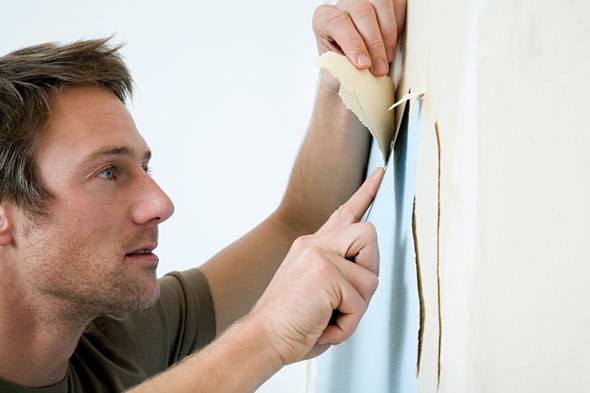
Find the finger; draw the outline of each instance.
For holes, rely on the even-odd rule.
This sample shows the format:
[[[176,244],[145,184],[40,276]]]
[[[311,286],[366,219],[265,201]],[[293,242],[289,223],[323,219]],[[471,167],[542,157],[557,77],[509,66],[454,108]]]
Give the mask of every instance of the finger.
[[[361,237],[354,238],[353,242],[350,244],[344,256],[345,259],[353,261],[358,265],[378,275],[379,273],[379,261],[380,257],[377,239],[377,233],[374,225],[368,222],[354,224],[356,230],[361,231],[362,235]]]
[[[379,260],[379,255],[376,242],[376,238],[372,236],[373,240],[363,247],[370,250],[367,254],[373,255],[364,259],[362,264],[354,263],[349,260],[345,259],[343,255],[330,249],[333,245],[328,244],[325,238],[316,239],[324,246],[317,246],[311,242],[306,245],[307,249],[313,252],[314,259],[308,256],[306,260],[312,263],[310,270],[315,272],[313,276],[321,276],[323,285],[331,281],[329,295],[323,297],[328,301],[329,311],[338,310],[337,316],[343,313],[349,313],[346,307],[342,308],[343,294],[342,285],[353,288],[367,304],[378,286]],[[342,239],[348,238],[349,234],[343,232],[352,232],[353,226],[372,225],[368,223],[357,223],[342,229],[336,236]],[[333,323],[332,318],[329,323]]]
[[[322,354],[326,351],[331,348],[331,344],[323,344],[321,345],[316,343],[316,345],[306,354],[302,360],[309,360],[317,357]]]
[[[367,69],[371,64],[371,60],[363,38],[357,30],[348,12],[331,5],[322,5],[315,9],[312,26],[318,42],[318,47],[320,54],[328,50],[332,50],[346,55],[355,66],[360,69]]]
[[[331,230],[332,229],[342,225],[347,225],[359,221],[368,208],[375,196],[384,174],[383,168],[378,167],[365,181],[357,191],[350,199],[331,215],[327,222],[321,227],[318,233]]]
[[[379,272],[379,254],[376,230],[372,223],[365,222],[342,226],[329,231],[320,233],[297,240],[298,244],[305,242],[305,246],[321,249],[343,260],[353,261],[363,268],[377,275]]]
[[[315,235],[310,240],[310,245],[321,247],[333,253],[346,260],[351,261],[372,272],[378,275],[379,252],[378,247],[376,230],[373,224],[369,222],[360,222],[336,228],[330,231],[320,233]]]
[[[338,344],[348,339],[352,334],[356,328],[362,316],[365,312],[368,306],[368,302],[364,300],[360,294],[347,282],[343,282],[340,287],[341,295],[341,301],[338,307],[339,314],[335,321],[335,324],[327,326],[318,339],[318,344]]]
[[[307,263],[310,269],[315,271],[314,275],[319,276],[321,271],[325,280],[331,276],[330,272],[334,272],[334,268],[338,270],[337,276],[341,276],[362,294],[371,294],[377,284],[375,280],[379,273],[379,253],[375,228],[371,223],[365,222],[349,225],[326,233],[307,236],[299,238],[295,241],[292,250],[302,256],[302,260],[297,266]],[[360,261],[353,264],[352,259]]]
[[[375,8],[378,22],[386,53],[387,61],[389,63],[393,61],[395,55],[395,51],[398,34],[398,29],[395,8],[391,0],[374,0],[373,4]]]
[[[374,6],[368,1],[360,1],[346,0],[341,2],[341,8],[349,13],[356,28],[362,37],[367,48],[371,59],[371,70],[374,75],[379,76],[387,75],[389,68],[387,58],[386,50],[384,42]]]
[[[357,264],[344,259],[336,260],[336,266],[341,274],[363,299],[367,303],[370,301],[377,288],[379,281],[377,273],[372,269],[370,270]],[[338,308],[341,313],[346,311],[338,307]],[[378,260],[377,258],[375,265],[378,266]]]
[[[405,28],[406,17],[407,5],[407,0],[394,0],[393,4],[396,23],[397,29],[397,39],[401,36]]]

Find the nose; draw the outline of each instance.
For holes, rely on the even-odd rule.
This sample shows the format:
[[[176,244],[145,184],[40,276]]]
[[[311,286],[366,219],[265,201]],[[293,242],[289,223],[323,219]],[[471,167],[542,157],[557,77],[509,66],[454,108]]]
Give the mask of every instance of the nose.
[[[158,224],[168,219],[174,213],[174,206],[172,201],[167,195],[159,186],[151,176],[145,174],[144,179],[144,183],[142,187],[138,187],[136,197],[137,198],[132,210],[132,220],[138,224],[144,224],[152,222]]]

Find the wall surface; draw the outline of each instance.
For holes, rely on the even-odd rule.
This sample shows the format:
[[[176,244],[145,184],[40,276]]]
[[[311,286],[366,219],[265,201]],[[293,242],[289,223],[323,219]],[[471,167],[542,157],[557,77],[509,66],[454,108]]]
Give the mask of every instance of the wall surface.
[[[587,392],[590,380],[590,290],[586,283],[590,275],[590,246],[586,240],[590,223],[590,138],[584,114],[590,102],[590,46],[583,37],[590,37],[586,16],[590,15],[590,3],[581,0],[558,4],[547,1],[506,0],[494,1],[469,0],[443,4],[415,1],[410,7],[403,86],[422,87],[427,93],[424,103],[417,177],[417,222],[420,253],[424,274],[426,320],[423,365],[419,380],[419,392],[434,392],[440,375],[440,392]]]
[[[585,115],[590,104],[590,23],[590,2],[579,0],[557,3],[546,0],[456,0],[452,1],[410,0],[398,95],[409,90],[425,90],[419,122],[416,176],[416,235],[421,275],[424,325],[419,374],[402,376],[415,379],[416,387],[377,384],[370,392],[446,392],[450,393],[521,392],[587,392],[590,385],[590,264],[590,203],[590,136]],[[339,350],[338,362],[319,363],[316,387],[322,388],[321,379],[361,353],[366,367],[389,373],[376,377],[381,381],[400,374],[400,365],[394,361],[398,353],[372,356],[353,346]],[[385,347],[411,320],[401,320],[391,325],[391,330],[373,338]],[[389,287],[392,303],[372,312],[388,315],[394,303],[405,301],[394,297],[393,287]],[[340,386],[351,386],[366,377],[353,372],[348,380],[339,380]],[[404,344],[413,348],[417,343],[411,340]],[[322,391],[347,392],[346,388]]]

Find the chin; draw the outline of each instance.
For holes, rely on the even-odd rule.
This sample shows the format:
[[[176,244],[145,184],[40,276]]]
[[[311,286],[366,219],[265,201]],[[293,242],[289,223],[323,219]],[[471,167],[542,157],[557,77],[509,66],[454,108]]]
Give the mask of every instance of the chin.
[[[113,291],[112,305],[113,305],[111,313],[117,313],[121,312],[125,313],[130,312],[134,312],[144,310],[154,305],[160,297],[160,289],[159,282],[155,277],[152,279],[143,281],[142,283],[135,286],[126,286],[124,290],[120,290],[123,288],[117,288],[118,290]]]
[[[149,285],[148,287],[144,287],[144,291],[136,298],[136,306],[135,308],[137,311],[146,309],[152,306],[156,303],[160,296],[160,288],[158,280],[154,278],[154,282]]]

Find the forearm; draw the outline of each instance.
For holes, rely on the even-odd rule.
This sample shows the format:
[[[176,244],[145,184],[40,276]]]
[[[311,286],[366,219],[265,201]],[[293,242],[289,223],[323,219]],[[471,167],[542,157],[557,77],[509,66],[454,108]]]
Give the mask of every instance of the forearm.
[[[316,232],[332,213],[350,197],[360,185],[365,173],[371,136],[354,114],[347,109],[338,95],[339,83],[323,70],[314,112],[307,133],[296,160],[284,197],[276,211],[256,228],[211,259],[202,268],[209,281],[215,305],[218,332],[222,331],[235,320],[246,314],[265,289],[287,253],[292,242],[299,236]],[[340,1],[337,5],[320,5],[314,14],[313,25],[319,53],[331,50],[343,52],[360,69],[370,68],[375,75],[379,76],[387,74],[387,67],[371,67],[378,64],[386,64],[392,61],[398,35],[404,27],[405,0],[394,1],[365,2]]]
[[[370,140],[368,132],[351,112],[345,107],[337,94],[329,91],[320,86],[317,95],[317,104],[306,136],[298,154],[284,198],[277,210],[257,227],[216,255],[201,268],[210,282],[217,316],[217,330],[220,334],[225,328],[244,315],[258,299],[272,278],[296,237],[315,232],[341,204],[345,202],[361,184],[364,174]]]
[[[259,298],[269,283],[297,235],[277,219],[275,213],[248,233],[221,251],[200,267],[209,282],[215,309],[217,333],[221,333],[235,321],[244,316]]]
[[[296,160],[285,195],[276,213],[278,219],[288,226],[302,233],[313,233],[326,221],[330,214],[349,198],[358,188],[364,177],[370,142],[370,135],[354,114],[347,109],[339,96],[321,83],[318,89],[316,107],[308,131]]]
[[[261,326],[255,321],[245,319],[236,323],[214,342],[201,351],[190,356],[171,368],[138,386],[130,390],[129,393],[150,393],[167,392],[186,393],[191,392],[210,393],[230,393],[253,392],[284,365],[272,350]]]

